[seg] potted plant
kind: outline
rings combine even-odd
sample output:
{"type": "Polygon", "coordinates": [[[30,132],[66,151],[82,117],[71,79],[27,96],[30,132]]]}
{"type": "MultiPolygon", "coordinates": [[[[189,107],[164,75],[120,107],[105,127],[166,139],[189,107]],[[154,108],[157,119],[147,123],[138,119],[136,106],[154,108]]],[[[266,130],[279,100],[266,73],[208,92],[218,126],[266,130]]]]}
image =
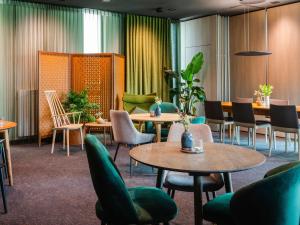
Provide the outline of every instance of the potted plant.
{"type": "Polygon", "coordinates": [[[192,150],[193,144],[193,136],[191,132],[189,132],[190,119],[189,118],[187,114],[183,112],[182,112],[180,113],[179,113],[181,120],[181,122],[184,126],[185,131],[183,133],[181,137],[181,146],[183,150],[192,150]]]}
{"type": "MultiPolygon", "coordinates": [[[[93,115],[93,111],[99,109],[100,105],[95,103],[91,103],[88,98],[88,91],[89,90],[85,89],[79,92],[76,92],[72,90],[69,91],[64,102],[63,101],[63,105],[66,111],[71,112],[81,112],[80,122],[84,123],[91,122],[95,122],[97,118],[93,115]]],[[[70,143],[73,144],[79,144],[80,142],[80,136],[79,132],[75,131],[71,131],[73,132],[70,132],[70,143]]]]}
{"type": "Polygon", "coordinates": [[[155,110],[155,116],[157,117],[161,115],[161,110],[160,106],[162,102],[162,101],[159,97],[155,97],[155,102],[157,106],[155,110]]]}
{"type": "Polygon", "coordinates": [[[270,95],[271,95],[273,90],[273,86],[269,84],[265,84],[261,85],[260,83],[259,87],[259,91],[262,93],[264,100],[263,98],[265,106],[269,106],[270,104],[270,95]]]}
{"type": "Polygon", "coordinates": [[[191,62],[187,65],[186,69],[181,71],[180,75],[173,71],[169,70],[165,70],[165,72],[168,76],[176,79],[177,87],[170,89],[171,96],[176,96],[179,100],[180,107],[182,112],[186,113],[188,115],[196,115],[196,103],[202,102],[206,99],[206,95],[204,87],[200,86],[200,79],[196,78],[196,76],[202,68],[204,61],[204,56],[202,52],[198,52],[192,59],[191,62]]]}

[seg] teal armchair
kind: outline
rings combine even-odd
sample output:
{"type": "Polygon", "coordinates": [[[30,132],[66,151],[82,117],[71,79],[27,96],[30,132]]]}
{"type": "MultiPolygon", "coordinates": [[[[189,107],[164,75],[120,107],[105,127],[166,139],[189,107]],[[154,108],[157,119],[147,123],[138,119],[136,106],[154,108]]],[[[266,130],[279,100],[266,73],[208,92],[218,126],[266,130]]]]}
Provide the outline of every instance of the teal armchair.
{"type": "Polygon", "coordinates": [[[203,208],[204,219],[220,225],[300,225],[300,162],[294,162],[276,168],[268,172],[263,179],[241,189],[234,194],[232,193],[222,195],[208,202],[203,208]]]}
{"type": "Polygon", "coordinates": [[[127,188],[118,169],[104,146],[95,136],[88,134],[85,139],[87,155],[91,176],[95,191],[98,197],[98,201],[96,203],[96,215],[102,221],[101,225],[115,224],[113,225],[146,224],[157,224],[161,223],[168,224],[177,214],[177,207],[175,203],[166,193],[159,189],[150,187],[143,187],[127,188]]]}
{"type": "MultiPolygon", "coordinates": [[[[164,113],[177,113],[179,109],[178,108],[175,104],[168,102],[163,102],[160,104],[161,112],[164,113]]],[[[146,122],[145,128],[145,132],[148,133],[152,133],[156,134],[155,128],[153,123],[151,122],[146,122]]],[[[161,132],[161,136],[163,140],[166,140],[167,136],[168,138],[169,128],[167,127],[162,127],[161,132]]],[[[157,109],[157,104],[155,103],[150,106],[149,111],[155,111],[156,107],[157,109]]]]}

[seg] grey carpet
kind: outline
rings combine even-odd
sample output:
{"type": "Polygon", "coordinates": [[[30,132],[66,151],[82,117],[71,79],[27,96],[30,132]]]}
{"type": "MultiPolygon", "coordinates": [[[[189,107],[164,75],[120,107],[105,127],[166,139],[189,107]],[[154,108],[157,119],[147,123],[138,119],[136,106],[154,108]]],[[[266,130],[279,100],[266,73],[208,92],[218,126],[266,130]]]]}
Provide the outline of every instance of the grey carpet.
{"type": "MultiPolygon", "coordinates": [[[[71,147],[71,156],[67,157],[60,144],[57,144],[56,150],[52,156],[50,152],[51,145],[45,145],[40,148],[35,144],[12,145],[14,187],[6,187],[9,213],[5,215],[0,214],[0,225],[88,225],[101,224],[97,218],[96,219],[94,206],[97,198],[94,192],[88,168],[85,152],[76,147],[71,147]]],[[[296,154],[292,152],[293,147],[290,145],[290,152],[286,154],[283,149],[284,149],[283,141],[279,141],[278,148],[265,164],[257,168],[243,172],[235,173],[232,176],[234,189],[236,190],[243,186],[255,181],[261,179],[266,171],[281,164],[298,159],[296,154]]],[[[129,163],[128,150],[123,147],[117,160],[117,164],[128,186],[154,186],[156,177],[151,168],[139,164],[134,170],[134,176],[130,178],[128,165],[129,163]]],[[[192,193],[176,192],[175,200],[180,210],[178,216],[171,224],[191,225],[194,223],[193,214],[193,197],[192,193]]],[[[258,150],[265,154],[267,146],[261,136],[258,140],[259,145],[258,150]]],[[[116,146],[109,146],[112,155],[116,146]]],[[[3,211],[2,206],[2,202],[0,202],[0,211],[3,211]]],[[[220,194],[224,193],[224,189],[218,193],[220,194]]],[[[246,143],[244,138],[243,144],[246,143]]]]}

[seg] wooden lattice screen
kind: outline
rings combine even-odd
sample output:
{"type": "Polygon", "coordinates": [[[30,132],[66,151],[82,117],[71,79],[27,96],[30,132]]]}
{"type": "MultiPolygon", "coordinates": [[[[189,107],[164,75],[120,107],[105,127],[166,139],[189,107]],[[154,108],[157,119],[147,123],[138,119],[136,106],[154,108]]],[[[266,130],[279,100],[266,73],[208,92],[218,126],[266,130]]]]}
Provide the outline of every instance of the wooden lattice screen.
{"type": "Polygon", "coordinates": [[[44,95],[44,90],[56,90],[60,96],[65,95],[70,88],[76,91],[80,91],[87,87],[90,101],[96,103],[100,104],[101,108],[100,110],[104,113],[103,117],[109,119],[109,109],[122,109],[122,99],[125,88],[125,57],[121,55],[108,53],[94,54],[66,54],[41,52],[39,54],[39,144],[42,138],[47,137],[52,134],[52,128],[53,126],[50,113],[49,108],[44,95]]]}
{"type": "Polygon", "coordinates": [[[70,89],[71,72],[70,63],[70,55],[68,54],[59,53],[39,52],[39,136],[38,134],[39,142],[39,146],[41,143],[41,139],[50,136],[52,133],[53,123],[50,110],[44,93],[45,90],[56,90],[59,96],[63,97],[70,89]]]}

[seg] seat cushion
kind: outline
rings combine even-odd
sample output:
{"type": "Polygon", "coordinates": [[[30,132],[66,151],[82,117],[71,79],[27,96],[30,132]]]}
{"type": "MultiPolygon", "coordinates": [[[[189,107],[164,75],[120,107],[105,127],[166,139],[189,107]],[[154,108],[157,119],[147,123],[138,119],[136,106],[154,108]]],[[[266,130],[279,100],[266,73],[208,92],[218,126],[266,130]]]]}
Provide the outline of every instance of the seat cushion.
{"type": "Polygon", "coordinates": [[[256,125],[268,125],[271,123],[269,121],[265,120],[256,120],[256,125]]]}
{"type": "Polygon", "coordinates": [[[129,188],[128,190],[133,201],[139,218],[139,222],[145,224],[157,222],[167,222],[173,219],[177,214],[177,207],[175,203],[166,193],[159,189],[150,187],[137,187],[133,188],[129,188]]]}
{"type": "MultiPolygon", "coordinates": [[[[193,177],[187,174],[188,173],[173,172],[169,172],[166,177],[164,184],[164,187],[181,191],[192,192],[194,191],[193,181],[193,177]]],[[[211,192],[216,191],[223,187],[224,183],[223,178],[221,174],[211,174],[208,176],[204,176],[202,177],[203,191],[207,192],[205,191],[211,192]]]]}
{"type": "Polygon", "coordinates": [[[229,193],[222,195],[215,198],[207,203],[203,206],[203,216],[205,220],[218,224],[227,225],[234,225],[233,219],[231,214],[230,211],[230,202],[233,195],[233,193],[229,193]]]}
{"type": "MultiPolygon", "coordinates": [[[[175,203],[166,193],[159,189],[150,187],[137,187],[133,188],[129,188],[128,190],[131,197],[139,219],[139,224],[147,224],[152,223],[167,222],[175,218],[178,212],[177,207],[175,203]]],[[[99,201],[97,201],[96,206],[96,215],[100,220],[107,221],[102,207],[99,201]]]]}

